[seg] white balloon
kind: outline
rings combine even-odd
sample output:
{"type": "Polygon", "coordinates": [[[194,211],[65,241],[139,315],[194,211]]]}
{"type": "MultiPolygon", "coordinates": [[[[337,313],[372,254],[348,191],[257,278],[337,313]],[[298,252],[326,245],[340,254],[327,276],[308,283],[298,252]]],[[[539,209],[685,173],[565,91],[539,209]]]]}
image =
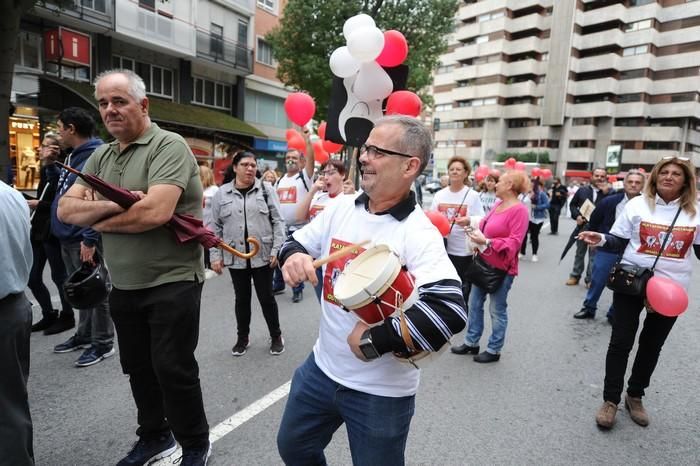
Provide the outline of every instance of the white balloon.
{"type": "Polygon", "coordinates": [[[383,50],[384,46],[384,34],[375,26],[370,28],[362,28],[355,31],[350,35],[347,42],[347,46],[350,53],[354,58],[363,63],[375,60],[383,50]]]}
{"type": "Polygon", "coordinates": [[[393,83],[390,77],[384,69],[376,62],[372,61],[373,62],[363,63],[357,76],[357,78],[353,86],[353,93],[361,100],[367,101],[374,100],[382,100],[390,95],[393,90],[393,83]]]}
{"type": "Polygon", "coordinates": [[[348,47],[344,46],[336,49],[331,55],[329,61],[330,68],[334,75],[344,78],[354,75],[359,71],[361,63],[351,56],[348,47]]]}
{"type": "Polygon", "coordinates": [[[366,14],[362,13],[357,15],[350,18],[344,23],[343,30],[343,34],[348,41],[351,33],[358,29],[369,27],[377,27],[372,17],[366,14]]]}

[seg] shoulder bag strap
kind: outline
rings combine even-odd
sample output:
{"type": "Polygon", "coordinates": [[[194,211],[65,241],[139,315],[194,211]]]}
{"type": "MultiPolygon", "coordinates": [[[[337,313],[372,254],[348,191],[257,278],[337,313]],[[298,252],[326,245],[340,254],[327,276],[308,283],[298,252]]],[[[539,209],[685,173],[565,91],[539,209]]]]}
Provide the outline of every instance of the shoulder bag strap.
{"type": "MultiPolygon", "coordinates": [[[[463,198],[457,210],[457,214],[458,214],[464,204],[465,201],[471,189],[471,187],[468,187],[467,191],[463,197],[463,198]]],[[[456,214],[450,226],[450,234],[456,221],[456,217],[457,215],[456,214]]]]}
{"type": "Polygon", "coordinates": [[[660,250],[655,259],[651,269],[653,271],[660,257],[664,250],[671,232],[682,209],[680,205],[677,211],[672,222],[667,231],[663,242],[662,243],[660,250]]]}

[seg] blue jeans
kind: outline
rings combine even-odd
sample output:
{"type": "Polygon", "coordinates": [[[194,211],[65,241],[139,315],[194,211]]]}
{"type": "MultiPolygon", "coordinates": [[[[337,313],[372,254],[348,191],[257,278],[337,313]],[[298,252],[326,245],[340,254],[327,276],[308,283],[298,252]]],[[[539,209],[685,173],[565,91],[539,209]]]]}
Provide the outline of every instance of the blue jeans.
{"type": "MultiPolygon", "coordinates": [[[[593,260],[590,287],[587,292],[586,297],[583,304],[583,308],[591,314],[595,315],[598,301],[606,285],[609,274],[612,267],[618,260],[619,254],[603,250],[598,250],[595,254],[593,260]]],[[[613,313],[613,306],[611,305],[607,315],[612,317],[613,313]]]]}
{"type": "MultiPolygon", "coordinates": [[[[490,299],[489,308],[492,325],[492,332],[488,342],[487,351],[493,354],[499,354],[504,344],[505,337],[508,319],[507,314],[507,296],[515,277],[511,275],[506,275],[502,284],[494,293],[490,294],[490,299]]],[[[472,285],[469,307],[470,311],[468,315],[468,329],[465,338],[465,343],[469,346],[478,346],[484,327],[484,304],[488,294],[482,289],[475,285],[472,285]]]]}
{"type": "Polygon", "coordinates": [[[353,465],[403,465],[406,442],[411,421],[415,407],[415,396],[399,397],[387,397],[372,395],[347,388],[329,378],[317,367],[313,352],[294,374],[289,395],[277,437],[278,450],[285,465],[327,465],[323,450],[331,440],[335,431],[345,422],[353,465]]]}

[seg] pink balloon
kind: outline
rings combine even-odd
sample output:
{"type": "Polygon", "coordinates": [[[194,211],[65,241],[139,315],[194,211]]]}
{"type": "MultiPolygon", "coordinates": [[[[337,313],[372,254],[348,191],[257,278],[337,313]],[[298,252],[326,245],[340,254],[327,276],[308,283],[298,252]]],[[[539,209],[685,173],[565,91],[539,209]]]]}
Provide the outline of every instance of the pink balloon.
{"type": "Polygon", "coordinates": [[[496,169],[493,169],[489,171],[488,175],[489,175],[495,178],[499,178],[501,176],[501,172],[500,171],[496,169]]]}
{"type": "Polygon", "coordinates": [[[541,169],[538,167],[533,167],[531,171],[531,176],[534,177],[540,177],[542,174],[541,169]]]}
{"type": "Polygon", "coordinates": [[[426,211],[426,215],[444,238],[449,234],[450,230],[450,224],[446,216],[440,212],[436,211],[426,211]]]}
{"type": "Polygon", "coordinates": [[[487,177],[490,171],[489,167],[485,165],[480,165],[476,170],[474,174],[475,178],[477,182],[481,182],[483,179],[487,177]]]}
{"type": "Polygon", "coordinates": [[[552,177],[553,175],[550,169],[546,168],[540,170],[540,176],[545,180],[546,180],[552,177]]]}
{"type": "Polygon", "coordinates": [[[343,144],[338,144],[328,140],[323,140],[322,142],[322,146],[324,150],[331,154],[337,153],[339,151],[343,148],[343,144]]]}
{"type": "Polygon", "coordinates": [[[384,32],[384,47],[379,55],[376,59],[376,62],[383,67],[394,67],[400,65],[406,59],[408,52],[408,45],[405,38],[401,32],[394,30],[389,30],[384,32]]]}
{"type": "Polygon", "coordinates": [[[524,171],[526,170],[526,166],[524,162],[521,162],[519,161],[514,164],[513,168],[518,171],[524,171]]]}
{"type": "Polygon", "coordinates": [[[669,317],[674,317],[683,313],[688,308],[688,296],[685,289],[675,281],[661,276],[654,276],[647,282],[646,293],[646,297],[649,304],[655,311],[662,315],[669,317]]]}
{"type": "Polygon", "coordinates": [[[309,122],[315,113],[315,104],[311,96],[302,92],[296,92],[288,95],[284,104],[285,111],[289,119],[296,124],[300,126],[303,126],[309,122]]]}
{"type": "Polygon", "coordinates": [[[416,117],[420,114],[422,105],[420,98],[414,93],[410,91],[403,90],[394,92],[388,97],[385,115],[390,115],[394,114],[405,115],[416,117]]]}
{"type": "Polygon", "coordinates": [[[321,139],[321,140],[325,140],[325,136],[327,123],[324,121],[322,121],[319,126],[317,131],[318,135],[321,139]]]}
{"type": "Polygon", "coordinates": [[[328,161],[330,157],[330,156],[326,151],[323,152],[319,154],[315,154],[315,161],[322,165],[328,161]]]}
{"type": "Polygon", "coordinates": [[[517,163],[516,159],[511,157],[504,162],[504,167],[507,169],[514,169],[515,167],[516,161],[517,163]]]}

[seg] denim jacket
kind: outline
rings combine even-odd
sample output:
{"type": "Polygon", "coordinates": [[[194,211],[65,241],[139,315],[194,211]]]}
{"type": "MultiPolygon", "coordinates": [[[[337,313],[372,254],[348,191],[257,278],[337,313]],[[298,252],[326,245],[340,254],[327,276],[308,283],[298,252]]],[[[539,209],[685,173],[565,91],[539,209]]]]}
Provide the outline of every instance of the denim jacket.
{"type": "Polygon", "coordinates": [[[539,190],[534,201],[532,203],[532,219],[545,219],[550,205],[549,199],[547,195],[543,190],[539,190]]]}
{"type": "MultiPolygon", "coordinates": [[[[250,259],[251,268],[268,267],[271,256],[276,256],[285,239],[285,225],[280,213],[280,204],[276,193],[269,183],[256,179],[252,188],[244,195],[234,187],[234,181],[222,186],[212,198],[212,223],[207,226],[226,242],[242,252],[246,251],[245,239],[246,229],[248,237],[255,237],[261,244],[260,252],[250,259]],[[264,188],[267,195],[262,193],[264,188]]],[[[244,269],[248,266],[246,260],[216,248],[211,248],[210,253],[211,262],[223,259],[226,266],[237,269],[244,269]]]]}

